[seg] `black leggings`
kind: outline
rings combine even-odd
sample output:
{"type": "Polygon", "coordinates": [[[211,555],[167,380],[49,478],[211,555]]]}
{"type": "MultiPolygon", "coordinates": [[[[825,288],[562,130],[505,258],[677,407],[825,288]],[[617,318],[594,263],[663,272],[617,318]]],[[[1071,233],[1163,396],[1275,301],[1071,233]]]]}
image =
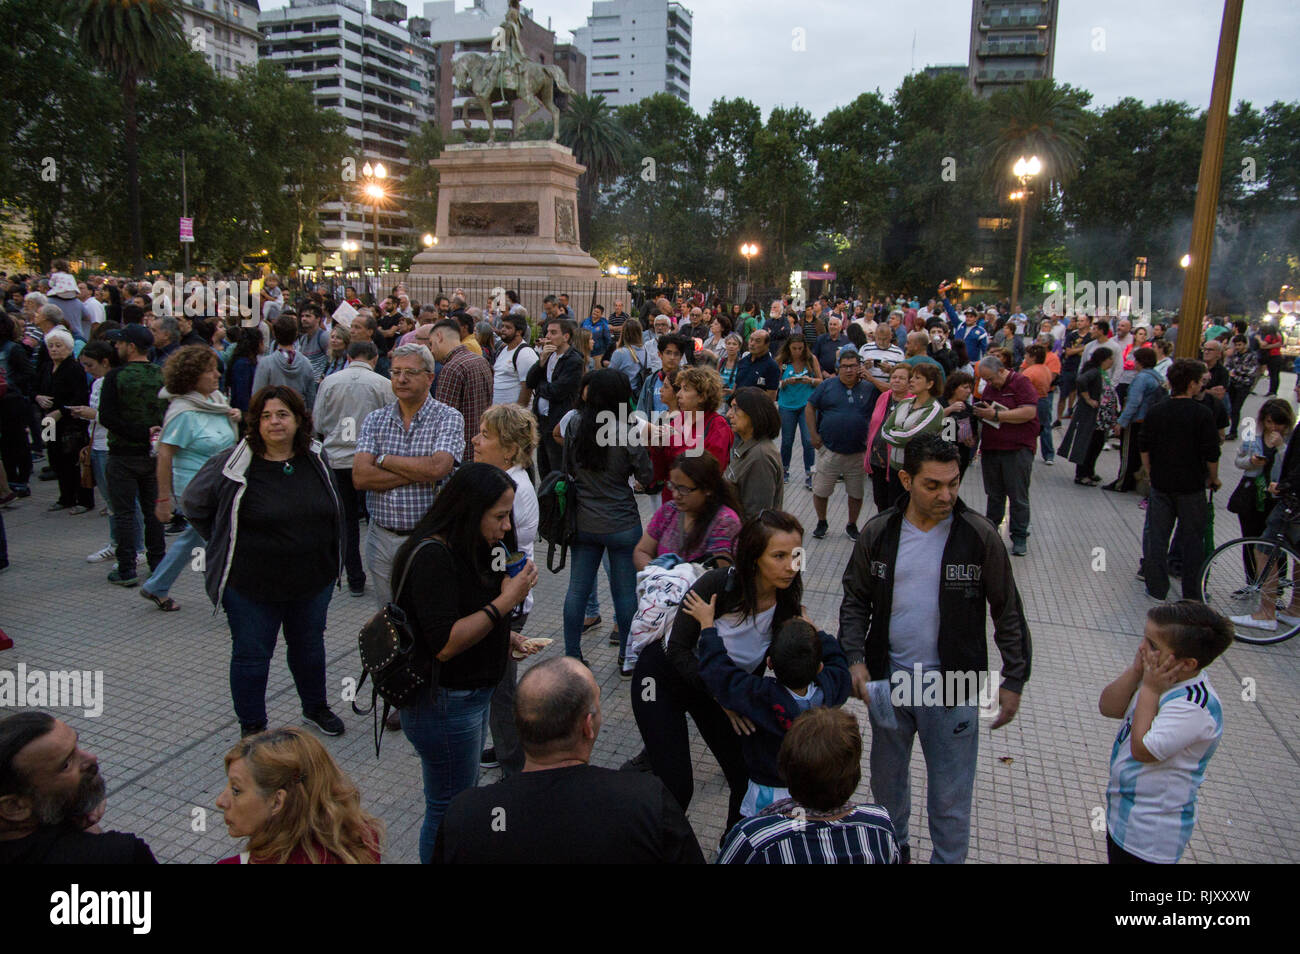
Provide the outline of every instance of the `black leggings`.
{"type": "Polygon", "coordinates": [[[26,398],[15,390],[11,382],[9,393],[0,399],[0,454],[10,483],[27,484],[30,480],[32,468],[31,448],[29,443],[28,424],[30,417],[30,405],[26,398]]]}
{"type": "Polygon", "coordinates": [[[694,790],[692,765],[686,717],[689,713],[706,744],[717,760],[730,787],[726,830],[730,830],[740,819],[740,809],[748,784],[748,775],[739,738],[719,704],[705,692],[688,684],[667,658],[662,643],[655,641],[638,658],[632,682],[632,707],[653,771],[677,800],[684,812],[688,809],[694,790]]]}

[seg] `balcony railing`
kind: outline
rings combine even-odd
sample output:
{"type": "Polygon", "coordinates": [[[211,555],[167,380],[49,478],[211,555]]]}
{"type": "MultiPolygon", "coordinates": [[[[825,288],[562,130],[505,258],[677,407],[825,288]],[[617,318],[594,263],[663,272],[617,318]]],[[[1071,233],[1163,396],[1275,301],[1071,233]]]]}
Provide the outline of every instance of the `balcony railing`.
{"type": "Polygon", "coordinates": [[[1017,55],[1047,55],[1047,45],[1045,41],[1036,40],[1034,41],[1006,42],[995,43],[985,42],[981,43],[978,49],[979,55],[983,57],[1017,55]]]}

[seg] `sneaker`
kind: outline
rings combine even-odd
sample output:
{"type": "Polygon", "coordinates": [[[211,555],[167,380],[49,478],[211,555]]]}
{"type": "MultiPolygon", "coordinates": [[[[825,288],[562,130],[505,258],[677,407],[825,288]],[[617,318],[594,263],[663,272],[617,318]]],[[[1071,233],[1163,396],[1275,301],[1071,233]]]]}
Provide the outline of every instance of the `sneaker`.
{"type": "Polygon", "coordinates": [[[98,551],[87,556],[85,561],[92,564],[101,563],[113,558],[115,554],[115,547],[109,545],[98,551]]]}
{"type": "Polygon", "coordinates": [[[1023,540],[1018,540],[1013,542],[1012,549],[1012,555],[1017,556],[1027,556],[1027,542],[1023,540]]]}
{"type": "Polygon", "coordinates": [[[187,522],[183,516],[176,514],[173,518],[164,528],[166,535],[175,535],[183,532],[188,526],[187,522]]]}
{"type": "Polygon", "coordinates": [[[1292,626],[1300,625],[1300,617],[1293,616],[1282,611],[1278,610],[1276,617],[1277,621],[1288,626],[1292,626]]]}
{"type": "Polygon", "coordinates": [[[481,769],[489,769],[498,768],[500,764],[497,758],[494,745],[482,751],[479,764],[481,769]]]}
{"type": "Polygon", "coordinates": [[[614,646],[620,645],[620,634],[616,625],[611,631],[608,638],[608,644],[614,646]]]}
{"type": "Polygon", "coordinates": [[[828,523],[824,520],[817,521],[817,523],[813,531],[813,537],[816,539],[823,539],[826,535],[828,531],[828,523]]]}
{"type": "Polygon", "coordinates": [[[241,723],[241,738],[243,738],[263,732],[267,729],[267,723],[262,722],[260,723],[241,723]]]}
{"type": "Polygon", "coordinates": [[[790,474],[788,470],[785,470],[783,476],[783,482],[788,484],[790,480],[790,474]]]}
{"type": "Polygon", "coordinates": [[[19,484],[15,483],[11,485],[11,490],[20,498],[27,498],[32,495],[28,484],[19,484]]]}
{"type": "Polygon", "coordinates": [[[1231,616],[1230,619],[1234,625],[1245,628],[1251,628],[1269,631],[1276,631],[1277,627],[1277,619],[1263,620],[1257,619],[1248,614],[1239,616],[1231,616]]]}
{"type": "Polygon", "coordinates": [[[92,508],[79,505],[73,507],[68,511],[70,515],[76,516],[77,515],[81,515],[90,512],[92,508]]]}
{"type": "Polygon", "coordinates": [[[356,597],[362,597],[365,593],[365,586],[364,582],[353,583],[349,582],[349,591],[351,596],[356,597]]]}
{"type": "Polygon", "coordinates": [[[1047,466],[1054,466],[1055,458],[1044,459],[1044,464],[1047,466]]]}
{"type": "Polygon", "coordinates": [[[115,585],[131,588],[138,585],[139,579],[137,575],[124,576],[120,575],[119,571],[116,567],[110,571],[107,577],[107,581],[115,585]]]}
{"type": "Polygon", "coordinates": [[[859,530],[855,523],[850,523],[846,525],[845,532],[849,538],[855,541],[859,539],[859,530]]]}
{"type": "Polygon", "coordinates": [[[811,491],[813,488],[813,482],[812,473],[805,474],[805,480],[804,485],[806,490],[811,491]]]}
{"type": "Polygon", "coordinates": [[[341,736],[345,730],[345,726],[343,722],[327,705],[310,713],[304,712],[303,717],[306,723],[314,726],[327,736],[341,736]]]}
{"type": "Polygon", "coordinates": [[[620,767],[620,771],[637,771],[649,773],[653,772],[647,752],[644,749],[631,759],[623,763],[620,767]]]}

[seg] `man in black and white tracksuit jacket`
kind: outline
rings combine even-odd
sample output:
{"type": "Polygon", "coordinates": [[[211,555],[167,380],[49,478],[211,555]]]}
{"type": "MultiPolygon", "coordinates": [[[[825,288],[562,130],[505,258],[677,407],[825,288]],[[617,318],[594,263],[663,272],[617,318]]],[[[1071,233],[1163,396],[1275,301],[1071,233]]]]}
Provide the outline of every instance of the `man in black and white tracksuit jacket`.
{"type": "Polygon", "coordinates": [[[908,829],[910,810],[909,764],[914,736],[919,735],[927,766],[929,826],[935,862],[964,863],[969,843],[970,810],[978,747],[979,687],[987,686],[983,703],[990,711],[997,674],[989,674],[985,617],[991,614],[1002,667],[995,729],[1013,719],[1030,669],[1030,636],[1006,549],[991,521],[967,508],[958,497],[960,473],[956,446],[931,434],[909,442],[900,476],[907,494],[864,526],[844,574],[839,637],[851,668],[855,695],[867,701],[872,730],[871,780],[874,799],[889,810],[905,860],[909,860],[908,829]]]}

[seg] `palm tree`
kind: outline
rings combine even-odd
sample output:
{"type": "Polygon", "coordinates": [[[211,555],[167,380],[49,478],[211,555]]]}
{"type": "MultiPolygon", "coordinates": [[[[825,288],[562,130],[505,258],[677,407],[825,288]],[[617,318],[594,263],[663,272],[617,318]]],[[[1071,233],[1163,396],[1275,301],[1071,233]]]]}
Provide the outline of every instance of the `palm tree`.
{"type": "Polygon", "coordinates": [[[1017,157],[1037,155],[1044,165],[1039,192],[1066,185],[1077,173],[1083,152],[1085,135],[1085,97],[1068,86],[1058,86],[1051,80],[1035,80],[996,94],[990,101],[993,124],[993,137],[987,150],[988,165],[986,170],[1001,190],[1014,178],[1011,170],[1017,157]]]}
{"type": "Polygon", "coordinates": [[[184,50],[178,0],[64,0],[64,18],[83,52],[104,70],[117,78],[122,91],[124,112],[123,145],[126,170],[132,250],[135,274],[143,275],[144,266],[139,185],[136,96],[139,80],[153,72],[167,56],[180,55],[184,50]]]}
{"type": "Polygon", "coordinates": [[[591,240],[591,221],[596,191],[600,186],[612,183],[623,173],[634,151],[634,142],[624,129],[603,95],[589,96],[577,94],[568,97],[568,105],[561,117],[559,141],[573,151],[576,160],[586,166],[586,172],[580,177],[578,204],[580,238],[584,249],[589,249],[591,240]]]}

